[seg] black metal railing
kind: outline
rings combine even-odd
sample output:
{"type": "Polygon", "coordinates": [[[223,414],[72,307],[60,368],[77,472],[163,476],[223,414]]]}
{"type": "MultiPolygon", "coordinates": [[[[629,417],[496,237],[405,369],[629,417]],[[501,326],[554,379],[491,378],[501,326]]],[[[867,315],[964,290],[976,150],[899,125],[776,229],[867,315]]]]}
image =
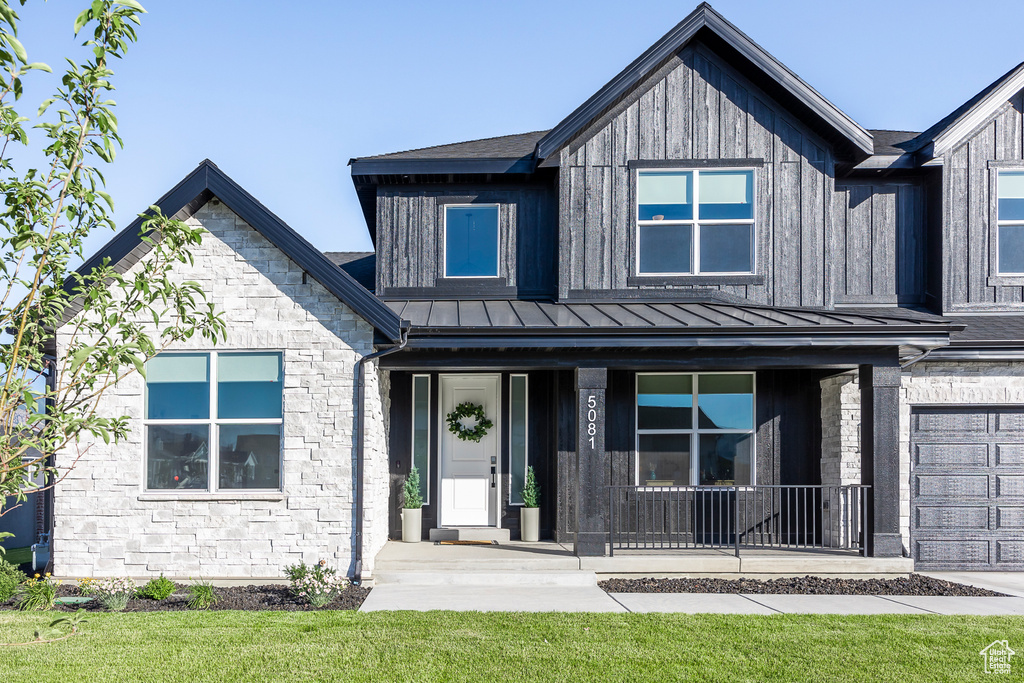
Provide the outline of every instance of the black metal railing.
{"type": "Polygon", "coordinates": [[[870,485],[829,486],[825,485],[760,485],[756,486],[609,486],[610,551],[629,549],[732,549],[738,557],[742,548],[815,549],[857,551],[866,556],[867,507],[870,485]]]}

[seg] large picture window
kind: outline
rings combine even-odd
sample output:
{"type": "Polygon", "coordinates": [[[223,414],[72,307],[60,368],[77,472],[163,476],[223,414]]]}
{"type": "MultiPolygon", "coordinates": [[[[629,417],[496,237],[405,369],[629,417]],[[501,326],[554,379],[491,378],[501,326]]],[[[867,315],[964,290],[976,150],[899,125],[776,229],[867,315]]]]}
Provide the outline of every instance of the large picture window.
{"type": "Polygon", "coordinates": [[[444,238],[444,269],[445,277],[498,277],[499,230],[497,205],[450,205],[445,207],[444,238]]]}
{"type": "Polygon", "coordinates": [[[639,373],[637,377],[636,426],[637,484],[652,486],[689,485],[749,485],[753,483],[754,423],[754,375],[747,373],[639,373]]]}
{"type": "Polygon", "coordinates": [[[209,353],[162,353],[146,363],[146,490],[281,490],[282,422],[282,356],[275,352],[213,352],[209,353]]]}
{"type": "Polygon", "coordinates": [[[752,170],[738,169],[695,170],[640,170],[637,177],[637,271],[639,275],[753,274],[755,267],[754,175],[752,170]]]}
{"type": "Polygon", "coordinates": [[[998,275],[1024,275],[1024,171],[1003,171],[998,173],[998,241],[997,250],[998,275]]]}

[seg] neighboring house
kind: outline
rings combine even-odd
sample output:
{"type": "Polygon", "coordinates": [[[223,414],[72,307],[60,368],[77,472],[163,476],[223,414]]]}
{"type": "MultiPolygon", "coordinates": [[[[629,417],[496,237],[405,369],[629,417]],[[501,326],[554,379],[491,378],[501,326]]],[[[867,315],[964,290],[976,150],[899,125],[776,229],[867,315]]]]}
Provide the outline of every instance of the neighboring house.
{"type": "MultiPolygon", "coordinates": [[[[919,568],[1023,569],[1024,545],[1024,64],[923,133],[865,130],[704,3],[553,129],[351,160],[352,174],[376,254],[320,254],[207,162],[160,202],[166,213],[179,213],[211,230],[187,278],[201,279],[228,317],[230,340],[214,349],[195,342],[151,362],[147,406],[142,378],[125,381],[106,405],[139,416],[129,443],[94,447],[56,493],[55,568],[61,574],[276,576],[296,558],[331,557],[364,576],[386,537],[400,535],[401,484],[414,464],[421,473],[424,537],[436,529],[516,537],[525,467],[533,466],[542,486],[541,531],[586,555],[605,554],[609,528],[631,543],[759,543],[853,547],[879,557],[911,555],[919,568]],[[495,425],[477,442],[459,440],[447,428],[446,417],[463,401],[479,405],[495,425]],[[374,351],[386,353],[368,367],[365,402],[355,397],[357,362],[374,351]]],[[[129,264],[142,257],[131,226],[100,254],[129,264]]]]}

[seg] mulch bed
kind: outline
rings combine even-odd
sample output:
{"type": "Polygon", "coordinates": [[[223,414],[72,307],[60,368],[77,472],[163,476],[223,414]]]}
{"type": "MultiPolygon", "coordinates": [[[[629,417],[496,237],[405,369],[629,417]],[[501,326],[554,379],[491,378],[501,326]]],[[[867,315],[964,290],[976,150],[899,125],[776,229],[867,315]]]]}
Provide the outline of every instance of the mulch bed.
{"type": "MultiPolygon", "coordinates": [[[[306,602],[292,595],[289,587],[285,585],[246,585],[229,587],[215,587],[214,591],[219,600],[209,611],[232,610],[259,611],[317,611],[306,602]]],[[[124,612],[186,611],[189,598],[187,586],[176,584],[178,590],[168,598],[161,601],[140,598],[130,600],[124,612]]],[[[322,609],[329,610],[357,610],[372,589],[350,585],[337,598],[322,609]]],[[[56,605],[53,611],[74,612],[81,608],[91,612],[102,612],[107,611],[97,600],[73,605],[56,605]]],[[[58,589],[58,597],[79,596],[79,589],[75,584],[63,584],[58,589]]],[[[0,605],[0,611],[17,609],[14,599],[0,605]]]]}
{"type": "Polygon", "coordinates": [[[844,579],[807,576],[796,578],[782,578],[766,580],[747,579],[695,578],[675,578],[611,579],[599,582],[600,587],[610,593],[715,593],[838,595],[879,595],[987,597],[1004,595],[986,589],[940,580],[912,573],[908,578],[878,579],[844,579]]]}

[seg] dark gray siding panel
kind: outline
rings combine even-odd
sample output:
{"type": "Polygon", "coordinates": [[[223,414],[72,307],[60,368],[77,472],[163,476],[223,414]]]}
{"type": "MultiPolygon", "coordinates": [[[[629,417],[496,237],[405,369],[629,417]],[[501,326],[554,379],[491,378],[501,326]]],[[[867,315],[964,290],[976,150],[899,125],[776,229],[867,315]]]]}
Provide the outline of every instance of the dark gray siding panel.
{"type": "Polygon", "coordinates": [[[830,147],[704,45],[695,42],[671,57],[663,66],[562,150],[560,180],[562,194],[559,297],[584,296],[591,291],[657,288],[716,290],[731,296],[762,304],[831,306],[829,262],[834,162],[830,147]],[[756,159],[764,162],[756,172],[758,235],[757,277],[688,284],[684,281],[631,283],[635,260],[633,172],[628,166],[629,161],[724,160],[756,159]]]}
{"type": "Polygon", "coordinates": [[[555,289],[557,212],[553,191],[543,186],[495,189],[485,186],[436,188],[379,187],[377,202],[378,241],[377,246],[377,294],[386,295],[389,289],[432,288],[443,275],[443,235],[444,205],[452,203],[493,203],[499,205],[499,274],[507,286],[517,287],[521,296],[551,296],[555,289]]]}
{"type": "Polygon", "coordinates": [[[835,257],[832,261],[836,303],[862,304],[923,303],[925,288],[925,188],[918,182],[880,181],[875,183],[839,181],[833,199],[833,219],[835,239],[835,257]]]}
{"type": "Polygon", "coordinates": [[[1024,166],[1024,150],[1021,145],[1024,134],[1024,93],[1019,92],[989,121],[978,129],[969,139],[944,155],[943,208],[943,245],[946,255],[943,265],[942,299],[944,311],[1019,311],[1024,309],[1024,277],[998,277],[995,264],[997,204],[995,194],[998,168],[1024,166]]]}

